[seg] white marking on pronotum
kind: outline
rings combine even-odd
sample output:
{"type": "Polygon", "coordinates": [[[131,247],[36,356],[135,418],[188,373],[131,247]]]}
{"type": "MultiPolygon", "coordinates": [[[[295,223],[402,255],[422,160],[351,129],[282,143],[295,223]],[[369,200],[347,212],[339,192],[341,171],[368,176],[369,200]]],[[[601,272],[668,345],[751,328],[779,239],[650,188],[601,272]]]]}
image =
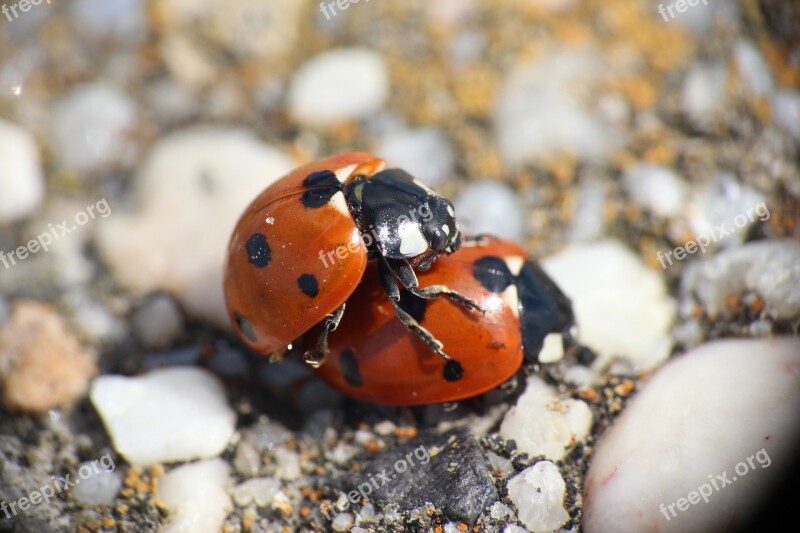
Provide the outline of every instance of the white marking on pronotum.
{"type": "Polygon", "coordinates": [[[400,243],[400,253],[407,257],[415,256],[425,252],[428,248],[428,244],[418,225],[414,223],[405,223],[400,225],[399,231],[400,243]]]}
{"type": "Polygon", "coordinates": [[[442,227],[442,231],[447,235],[449,236],[450,234],[450,229],[448,225],[446,224],[445,223],[442,227]]]}
{"type": "Polygon", "coordinates": [[[452,206],[451,205],[447,205],[447,210],[450,216],[453,217],[455,216],[454,210],[452,206]]]}

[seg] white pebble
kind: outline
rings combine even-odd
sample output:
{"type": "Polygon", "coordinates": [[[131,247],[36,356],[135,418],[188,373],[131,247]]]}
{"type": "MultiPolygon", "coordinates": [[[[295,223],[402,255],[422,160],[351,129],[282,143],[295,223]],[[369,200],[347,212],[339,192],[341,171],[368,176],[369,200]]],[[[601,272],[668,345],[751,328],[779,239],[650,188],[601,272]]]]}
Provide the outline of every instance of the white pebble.
{"type": "Polygon", "coordinates": [[[683,112],[697,125],[706,125],[713,120],[726,109],[725,88],[725,82],[727,75],[726,66],[722,63],[714,63],[712,64],[698,64],[690,68],[683,83],[681,96],[683,112]]]}
{"type": "Polygon", "coordinates": [[[289,157],[262,142],[246,130],[217,128],[197,128],[173,134],[158,142],[138,173],[134,185],[139,209],[133,214],[117,212],[98,228],[99,252],[124,285],[139,294],[162,290],[177,298],[186,311],[196,317],[212,321],[221,327],[230,327],[225,306],[221,282],[225,252],[236,221],[257,194],[294,166],[289,157]]]}
{"type": "Polygon", "coordinates": [[[300,478],[302,473],[301,471],[300,458],[298,453],[285,448],[275,448],[275,460],[277,464],[275,475],[279,478],[285,480],[295,480],[300,478]]]}
{"type": "Polygon", "coordinates": [[[590,54],[564,53],[545,55],[545,59],[537,63],[520,65],[511,70],[496,98],[494,114],[494,124],[502,157],[511,169],[561,153],[576,154],[579,158],[602,162],[616,148],[624,143],[624,134],[605,120],[601,113],[592,110],[605,71],[602,59],[590,54]]]}
{"type": "Polygon", "coordinates": [[[389,83],[387,69],[381,56],[372,50],[354,47],[338,49],[326,52],[314,57],[302,65],[293,77],[288,94],[288,106],[291,117],[302,124],[326,126],[349,120],[363,118],[381,109],[387,99],[389,91],[389,83]]]}
{"type": "Polygon", "coordinates": [[[511,515],[513,512],[513,510],[503,503],[498,501],[494,503],[490,509],[490,515],[492,519],[499,520],[511,515]]]}
{"type": "Polygon", "coordinates": [[[348,531],[353,524],[354,518],[352,514],[348,513],[339,513],[334,519],[332,525],[332,530],[339,532],[348,531]]]}
{"type": "Polygon", "coordinates": [[[254,478],[246,481],[233,489],[233,498],[236,504],[241,507],[245,507],[251,503],[255,503],[259,507],[266,507],[271,503],[274,496],[281,489],[281,482],[273,478],[254,478]]]}
{"type": "Polygon", "coordinates": [[[225,390],[214,375],[203,369],[192,367],[172,367],[153,371],[138,377],[107,375],[95,379],[91,388],[91,399],[113,441],[115,450],[122,455],[132,464],[140,465],[215,457],[224,450],[234,431],[236,416],[228,404],[225,390]]]}
{"type": "Polygon", "coordinates": [[[83,503],[89,505],[105,505],[114,501],[122,486],[122,479],[118,472],[114,470],[106,470],[101,467],[95,472],[91,463],[84,463],[81,468],[93,469],[91,475],[77,479],[81,482],[75,485],[71,492],[74,497],[83,503]]]}
{"type": "Polygon", "coordinates": [[[376,155],[386,159],[390,166],[401,168],[431,187],[435,187],[439,183],[450,177],[453,171],[455,158],[451,144],[447,138],[440,130],[431,128],[419,128],[421,129],[397,131],[389,134],[383,138],[375,151],[376,155]]]}
{"type": "Polygon", "coordinates": [[[607,187],[605,183],[597,178],[581,184],[578,189],[578,199],[572,215],[572,221],[568,233],[570,241],[588,241],[601,237],[605,231],[604,208],[607,195],[607,187]]]}
{"type": "Polygon", "coordinates": [[[630,531],[695,532],[718,530],[721,523],[728,530],[738,530],[739,524],[767,492],[771,485],[782,477],[796,457],[797,414],[800,407],[800,340],[786,338],[762,340],[725,340],[705,344],[671,361],[650,378],[597,446],[587,477],[583,514],[583,526],[588,533],[612,531],[623,533],[630,531]],[[699,491],[706,493],[707,502],[699,496],[699,491]],[[728,479],[727,485],[717,475],[728,479]]]}
{"type": "Polygon", "coordinates": [[[733,54],[736,66],[743,80],[746,87],[754,94],[760,96],[765,96],[772,92],[774,85],[771,72],[768,65],[758,49],[754,46],[752,42],[745,40],[739,40],[734,47],[733,54]]]}
{"type": "Polygon", "coordinates": [[[29,132],[10,122],[0,119],[0,174],[0,224],[13,222],[29,215],[40,205],[44,197],[45,187],[38,150],[35,139],[29,132]]]}
{"type": "Polygon", "coordinates": [[[767,315],[777,319],[790,319],[800,315],[800,244],[789,239],[749,242],[741,247],[721,251],[707,261],[694,263],[688,266],[681,281],[681,293],[684,298],[696,298],[710,316],[716,317],[725,311],[729,297],[740,297],[746,290],[763,298],[767,315]]]}
{"type": "Polygon", "coordinates": [[[784,91],[775,91],[772,96],[772,104],[774,120],[777,124],[795,137],[796,139],[800,140],[800,92],[784,91]]]}
{"type": "Polygon", "coordinates": [[[689,187],[685,181],[669,168],[648,163],[637,163],[625,169],[622,181],[627,192],[635,203],[661,217],[671,217],[679,214],[684,207],[689,187]]]}
{"type": "Polygon", "coordinates": [[[518,519],[532,532],[540,532],[544,533],[554,531],[569,519],[569,515],[563,505],[566,489],[566,484],[557,467],[551,461],[540,461],[524,470],[509,481],[507,487],[509,497],[518,510],[518,519]]]}
{"type": "Polygon", "coordinates": [[[492,181],[480,181],[471,184],[455,198],[454,205],[460,228],[466,234],[477,234],[486,233],[511,240],[520,241],[524,239],[525,233],[525,212],[517,193],[503,183],[492,181]]]}
{"type": "Polygon", "coordinates": [[[748,227],[759,220],[765,221],[770,218],[769,208],[765,203],[764,195],[752,187],[739,183],[732,174],[723,173],[716,176],[714,180],[697,188],[691,195],[692,199],[688,207],[688,216],[691,227],[697,237],[706,236],[714,246],[724,247],[735,246],[742,242],[748,227]]]}
{"type": "Polygon", "coordinates": [[[217,533],[221,531],[226,517],[233,507],[227,488],[229,481],[229,466],[221,459],[211,459],[181,466],[167,473],[159,482],[157,495],[166,505],[170,512],[167,523],[161,526],[158,533],[217,533]]]}
{"type": "Polygon", "coordinates": [[[520,526],[516,524],[507,524],[503,530],[503,533],[530,533],[527,529],[520,526]]]}
{"type": "Polygon", "coordinates": [[[538,376],[533,375],[528,377],[526,389],[515,406],[510,409],[504,418],[499,431],[501,436],[506,439],[515,439],[518,450],[533,456],[542,456],[554,460],[563,459],[568,451],[577,443],[585,439],[591,428],[593,421],[593,416],[587,404],[583,401],[569,398],[560,399],[552,387],[548,385],[538,376]]]}
{"type": "Polygon", "coordinates": [[[172,298],[163,294],[155,296],[144,304],[134,315],[132,321],[134,329],[145,346],[149,348],[162,348],[170,345],[181,332],[183,327],[183,320],[180,310],[172,298]]]}
{"type": "Polygon", "coordinates": [[[591,243],[570,245],[559,253],[544,260],[541,265],[572,301],[578,327],[577,337],[599,355],[595,364],[599,369],[613,357],[621,356],[630,360],[638,372],[655,367],[668,357],[672,343],[669,332],[677,306],[669,295],[661,272],[647,268],[639,257],[618,241],[607,240],[591,243]]]}
{"type": "Polygon", "coordinates": [[[52,112],[52,121],[51,125],[53,148],[58,162],[63,167],[76,172],[89,172],[101,168],[104,164],[119,160],[128,156],[129,146],[125,139],[126,130],[133,126],[136,118],[136,108],[134,103],[129,97],[113,87],[102,84],[84,85],[57,102],[52,112]]]}

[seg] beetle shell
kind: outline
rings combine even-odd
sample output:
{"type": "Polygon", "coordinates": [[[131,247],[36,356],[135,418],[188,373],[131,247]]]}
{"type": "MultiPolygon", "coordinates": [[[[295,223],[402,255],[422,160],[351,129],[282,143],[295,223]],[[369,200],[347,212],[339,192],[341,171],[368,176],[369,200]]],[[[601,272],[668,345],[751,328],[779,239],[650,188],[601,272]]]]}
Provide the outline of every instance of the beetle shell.
{"type": "Polygon", "coordinates": [[[344,182],[358,166],[373,162],[374,170],[381,168],[382,161],[367,153],[347,153],[318,161],[296,169],[270,186],[253,201],[237,223],[229,245],[224,278],[224,289],[229,315],[241,338],[255,351],[265,354],[282,349],[340,306],[352,294],[362,277],[367,263],[367,253],[358,227],[349,213],[344,193],[333,188],[318,188],[333,179],[344,182]],[[348,247],[348,253],[329,264],[320,259],[341,246],[348,247]]]}
{"type": "Polygon", "coordinates": [[[362,283],[347,303],[347,310],[338,329],[330,334],[328,360],[315,372],[327,383],[350,396],[371,402],[395,405],[413,405],[453,401],[476,395],[496,387],[511,377],[519,368],[523,359],[522,340],[515,309],[516,298],[514,285],[499,293],[488,290],[470,272],[473,261],[483,253],[466,247],[452,255],[441,257],[431,269],[419,275],[420,287],[442,283],[474,300],[487,311],[484,315],[471,312],[444,297],[432,300],[422,300],[404,292],[401,306],[442,342],[453,361],[445,362],[414,334],[406,329],[396,318],[392,306],[381,287],[375,265],[369,265],[362,283]]]}

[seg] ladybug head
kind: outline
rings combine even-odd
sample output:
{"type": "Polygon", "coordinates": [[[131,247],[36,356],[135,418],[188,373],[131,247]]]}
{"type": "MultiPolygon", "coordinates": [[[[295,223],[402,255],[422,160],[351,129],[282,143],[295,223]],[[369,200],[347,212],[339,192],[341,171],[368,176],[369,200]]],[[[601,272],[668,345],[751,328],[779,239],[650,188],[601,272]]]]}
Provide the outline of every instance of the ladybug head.
{"type": "Polygon", "coordinates": [[[405,259],[424,268],[443,253],[451,253],[459,249],[461,238],[452,204],[401,169],[386,169],[368,178],[352,182],[351,206],[357,202],[355,211],[361,214],[363,224],[374,237],[375,248],[386,258],[405,259]]]}

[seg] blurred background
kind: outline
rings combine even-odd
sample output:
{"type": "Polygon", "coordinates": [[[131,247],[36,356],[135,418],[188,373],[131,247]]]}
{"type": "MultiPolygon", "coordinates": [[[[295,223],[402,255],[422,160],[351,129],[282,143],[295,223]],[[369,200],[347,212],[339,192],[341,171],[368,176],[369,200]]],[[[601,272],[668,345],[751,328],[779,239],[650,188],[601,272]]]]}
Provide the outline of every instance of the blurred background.
{"type": "MultiPolygon", "coordinates": [[[[582,525],[586,469],[594,445],[647,375],[677,354],[725,337],[756,343],[725,348],[735,352],[762,352],[767,338],[797,335],[800,319],[800,3],[774,0],[360,0],[310,1],[302,0],[0,0],[0,288],[0,500],[10,502],[108,452],[116,469],[27,512],[0,514],[0,531],[154,531],[176,517],[208,512],[208,531],[327,530],[428,530],[575,531],[582,525]],[[586,428],[567,430],[565,459],[519,443],[525,439],[500,421],[514,400],[498,395],[476,410],[389,410],[350,401],[319,383],[295,360],[273,365],[246,352],[231,334],[221,290],[223,256],[235,221],[249,201],[274,180],[300,164],[343,151],[370,151],[417,176],[453,201],[465,231],[496,234],[522,243],[574,301],[584,356],[559,362],[544,395],[587,404],[586,428]],[[322,504],[336,502],[353,458],[413,442],[419,428],[476,428],[470,442],[488,456],[494,499],[455,514],[442,499],[428,509],[401,499],[399,507],[364,504],[335,521],[321,515],[322,504]],[[181,455],[150,454],[148,440],[172,427],[174,419],[159,420],[159,402],[131,419],[113,410],[138,396],[119,381],[88,390],[95,376],[144,375],[158,367],[205,367],[211,375],[164,377],[141,385],[142,405],[171,391],[201,388],[195,409],[179,413],[198,443],[181,455]],[[535,456],[559,461],[567,498],[550,512],[551,522],[537,525],[506,492],[506,479],[534,464],[535,456]],[[197,458],[202,469],[173,476],[167,494],[156,494],[166,467],[197,458]],[[514,438],[519,451],[498,444],[514,438]]],[[[721,381],[695,422],[703,428],[729,400],[730,382],[721,381]]],[[[749,442],[746,424],[734,417],[717,432],[728,441],[749,442]]],[[[734,464],[759,448],[732,446],[724,456],[734,464]]],[[[701,481],[722,465],[692,462],[701,481]]],[[[792,358],[797,343],[775,348],[776,357],[792,358]]],[[[644,529],[681,527],[668,521],[638,524],[644,529]]],[[[201,526],[172,523],[173,531],[202,531],[201,526]]],[[[767,385],[781,379],[754,367],[767,385]]],[[[794,425],[778,417],[776,425],[792,435],[794,425]]],[[[608,523],[598,520],[585,529],[601,532],[608,523]]],[[[756,403],[760,388],[740,400],[756,403]]],[[[797,408],[797,392],[782,405],[797,408]]],[[[658,501],[646,509],[659,520],[658,501]]]]}

